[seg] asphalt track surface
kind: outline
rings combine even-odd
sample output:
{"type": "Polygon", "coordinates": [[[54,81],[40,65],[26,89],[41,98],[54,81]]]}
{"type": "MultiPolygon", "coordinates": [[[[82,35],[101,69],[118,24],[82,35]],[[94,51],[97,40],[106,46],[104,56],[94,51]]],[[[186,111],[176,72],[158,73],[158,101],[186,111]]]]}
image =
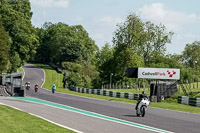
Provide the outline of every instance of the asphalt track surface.
{"type": "MultiPolygon", "coordinates": [[[[176,111],[167,110],[155,108],[150,108],[145,116],[146,117],[137,117],[134,109],[135,105],[111,101],[91,99],[92,98],[86,98],[72,95],[57,93],[53,94],[49,91],[45,89],[41,89],[41,87],[37,93],[34,92],[33,87],[37,83],[41,86],[45,78],[42,69],[32,65],[28,64],[23,67],[25,71],[25,76],[23,82],[30,81],[31,83],[31,89],[27,92],[27,96],[41,99],[53,102],[88,111],[124,120],[131,122],[145,125],[168,131],[180,133],[200,133],[200,115],[198,114],[188,113],[176,111]]],[[[84,132],[107,132],[112,133],[110,132],[116,133],[127,132],[125,133],[132,132],[152,132],[149,130],[144,130],[140,128],[133,127],[126,125],[96,118],[64,110],[62,110],[48,106],[42,106],[35,103],[25,102],[26,106],[22,104],[21,105],[22,101],[16,100],[17,107],[28,112],[30,111],[45,118],[55,122],[75,129],[84,132]],[[29,105],[30,107],[29,109],[25,108],[29,105]],[[35,111],[39,109],[39,112],[35,111]]],[[[10,103],[5,103],[8,104],[14,103],[15,99],[12,99],[10,103]]]]}

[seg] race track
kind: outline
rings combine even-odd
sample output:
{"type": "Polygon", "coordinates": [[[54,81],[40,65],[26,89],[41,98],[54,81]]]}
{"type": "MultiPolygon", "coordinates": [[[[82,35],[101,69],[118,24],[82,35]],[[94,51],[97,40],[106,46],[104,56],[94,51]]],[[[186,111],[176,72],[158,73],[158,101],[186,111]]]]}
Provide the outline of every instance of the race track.
{"type": "MultiPolygon", "coordinates": [[[[44,74],[43,70],[33,65],[28,64],[23,67],[25,71],[25,76],[23,82],[30,81],[32,86],[31,85],[31,90],[27,91],[27,96],[45,100],[64,105],[103,115],[118,119],[127,121],[133,123],[137,123],[156,128],[168,131],[180,133],[200,133],[200,115],[198,114],[189,113],[167,110],[155,108],[149,108],[148,112],[144,118],[136,116],[134,109],[135,105],[117,102],[87,98],[72,95],[57,93],[53,94],[48,90],[40,88],[36,94],[33,90],[33,86],[37,83],[41,86],[44,80],[44,74]]],[[[21,100],[11,99],[13,100],[4,100],[6,99],[0,101],[0,102],[20,108],[25,111],[33,113],[61,124],[73,128],[82,132],[92,133],[93,132],[107,132],[111,133],[132,132],[153,132],[150,130],[131,126],[121,123],[102,119],[70,111],[52,107],[53,106],[41,106],[40,104],[29,102],[23,102],[23,105],[21,100]]]]}

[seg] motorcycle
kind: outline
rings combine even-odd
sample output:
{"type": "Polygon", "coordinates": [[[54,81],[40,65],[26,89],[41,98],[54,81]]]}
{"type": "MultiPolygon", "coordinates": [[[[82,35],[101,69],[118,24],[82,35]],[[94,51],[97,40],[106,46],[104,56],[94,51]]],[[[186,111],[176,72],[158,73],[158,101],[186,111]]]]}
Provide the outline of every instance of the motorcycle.
{"type": "Polygon", "coordinates": [[[149,99],[147,98],[143,98],[138,105],[137,109],[136,110],[136,115],[138,116],[142,115],[140,116],[144,117],[147,110],[148,110],[148,106],[150,103],[149,99]]]}
{"type": "Polygon", "coordinates": [[[39,88],[38,85],[36,85],[34,90],[36,91],[34,92],[37,92],[39,88]]]}
{"type": "Polygon", "coordinates": [[[28,91],[30,88],[30,82],[26,82],[25,85],[25,87],[28,91]]]}

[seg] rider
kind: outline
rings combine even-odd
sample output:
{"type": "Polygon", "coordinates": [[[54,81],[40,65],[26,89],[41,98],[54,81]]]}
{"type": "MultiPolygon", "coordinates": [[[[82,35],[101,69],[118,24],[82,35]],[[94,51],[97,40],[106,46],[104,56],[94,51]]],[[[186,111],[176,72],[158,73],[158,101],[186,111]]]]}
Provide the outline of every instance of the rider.
{"type": "Polygon", "coordinates": [[[29,89],[30,87],[30,82],[26,82],[25,85],[26,89],[29,89]]]}
{"type": "Polygon", "coordinates": [[[56,89],[55,83],[54,85],[53,83],[52,90],[52,94],[54,94],[56,89]]]}
{"type": "Polygon", "coordinates": [[[38,89],[39,89],[39,87],[37,83],[35,86],[35,90],[38,89]]]}
{"type": "Polygon", "coordinates": [[[137,109],[137,108],[139,104],[143,98],[147,98],[148,100],[148,97],[145,91],[143,91],[142,94],[139,95],[138,102],[135,108],[136,111],[137,109]]]}

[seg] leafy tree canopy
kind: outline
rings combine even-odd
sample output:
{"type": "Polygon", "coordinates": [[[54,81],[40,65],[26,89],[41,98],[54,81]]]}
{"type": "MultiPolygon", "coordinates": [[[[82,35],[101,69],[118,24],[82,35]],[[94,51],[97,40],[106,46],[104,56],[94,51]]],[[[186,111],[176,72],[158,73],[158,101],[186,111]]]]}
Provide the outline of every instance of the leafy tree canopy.
{"type": "Polygon", "coordinates": [[[2,27],[2,23],[0,19],[0,73],[6,72],[8,71],[10,66],[9,55],[10,46],[11,40],[8,34],[5,30],[3,26],[2,27]]]}
{"type": "Polygon", "coordinates": [[[38,38],[35,34],[35,28],[32,26],[31,21],[32,14],[29,0],[20,0],[22,1],[16,0],[1,0],[0,3],[0,16],[2,20],[2,24],[5,29],[9,34],[9,35],[12,40],[10,52],[11,71],[15,71],[19,66],[24,64],[27,60],[29,60],[31,54],[35,53],[38,45],[38,38]]]}
{"type": "Polygon", "coordinates": [[[115,31],[113,39],[114,49],[113,58],[114,56],[114,66],[116,66],[114,72],[115,74],[119,79],[125,77],[125,72],[128,67],[151,67],[151,64],[155,64],[157,59],[156,58],[163,56],[164,56],[166,49],[166,44],[171,42],[171,38],[173,34],[173,32],[167,32],[164,25],[154,25],[153,23],[149,22],[142,22],[138,15],[132,14],[130,14],[124,23],[118,25],[118,29],[115,31]]]}
{"type": "Polygon", "coordinates": [[[40,41],[40,46],[38,49],[38,54],[37,58],[42,61],[51,62],[53,62],[57,64],[61,64],[63,61],[67,61],[74,62],[78,60],[83,59],[83,60],[95,63],[95,54],[98,49],[94,42],[89,36],[82,26],[79,25],[75,26],[70,26],[66,24],[62,23],[53,24],[51,23],[45,23],[42,28],[37,30],[37,34],[41,36],[40,41]],[[47,54],[46,50],[47,51],[49,52],[47,54]]]}

